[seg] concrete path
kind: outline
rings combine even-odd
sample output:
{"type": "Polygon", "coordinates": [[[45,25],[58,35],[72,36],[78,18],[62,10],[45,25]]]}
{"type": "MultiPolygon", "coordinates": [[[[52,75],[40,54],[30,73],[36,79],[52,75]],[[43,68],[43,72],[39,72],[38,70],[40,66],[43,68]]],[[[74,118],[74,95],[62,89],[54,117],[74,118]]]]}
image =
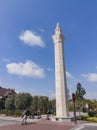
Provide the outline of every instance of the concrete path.
{"type": "Polygon", "coordinates": [[[97,130],[97,123],[93,123],[85,121],[77,121],[77,123],[75,127],[69,130],[97,130]]]}
{"type": "Polygon", "coordinates": [[[91,123],[84,121],[77,121],[77,122],[76,126],[73,122],[65,123],[67,122],[55,122],[50,120],[46,120],[46,116],[42,116],[44,117],[41,119],[29,119],[27,120],[28,124],[26,125],[21,125],[21,122],[22,118],[16,118],[12,117],[0,116],[0,130],[97,130],[97,123],[91,123]]]}
{"type": "MultiPolygon", "coordinates": [[[[22,118],[21,117],[19,118],[20,117],[17,118],[9,116],[0,116],[0,126],[6,126],[16,124],[21,124],[22,118]]],[[[35,120],[31,119],[27,119],[27,121],[29,124],[34,123],[37,121],[39,121],[39,119],[33,119],[35,120]]]]}
{"type": "Polygon", "coordinates": [[[3,124],[0,126],[0,130],[69,130],[74,127],[75,127],[74,123],[69,123],[57,122],[53,122],[49,120],[46,120],[42,119],[34,121],[32,119],[32,123],[30,118],[30,120],[28,120],[28,124],[26,125],[21,125],[21,121],[13,120],[9,121],[11,120],[1,120],[0,118],[0,124],[3,124]]]}

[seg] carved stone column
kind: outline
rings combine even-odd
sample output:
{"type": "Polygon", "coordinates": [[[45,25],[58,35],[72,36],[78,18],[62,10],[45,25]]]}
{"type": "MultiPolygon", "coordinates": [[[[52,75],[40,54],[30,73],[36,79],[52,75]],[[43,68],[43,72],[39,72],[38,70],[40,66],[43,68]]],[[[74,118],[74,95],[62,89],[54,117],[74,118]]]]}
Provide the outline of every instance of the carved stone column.
{"type": "Polygon", "coordinates": [[[65,64],[64,53],[64,34],[63,36],[62,31],[58,22],[57,25],[55,29],[55,33],[52,37],[54,42],[55,60],[55,77],[56,93],[56,118],[59,117],[57,118],[61,118],[61,119],[69,116],[68,105],[67,89],[66,76],[65,64]]]}

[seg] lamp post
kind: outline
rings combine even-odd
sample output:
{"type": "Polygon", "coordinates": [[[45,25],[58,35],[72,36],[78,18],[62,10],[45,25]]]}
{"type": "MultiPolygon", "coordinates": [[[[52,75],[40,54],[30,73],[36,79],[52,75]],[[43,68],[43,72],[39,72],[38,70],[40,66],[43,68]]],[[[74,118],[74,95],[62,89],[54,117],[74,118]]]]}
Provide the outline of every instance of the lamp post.
{"type": "Polygon", "coordinates": [[[76,124],[77,123],[76,116],[76,112],[75,103],[76,97],[74,93],[72,93],[72,98],[73,104],[74,116],[74,123],[76,124]]]}

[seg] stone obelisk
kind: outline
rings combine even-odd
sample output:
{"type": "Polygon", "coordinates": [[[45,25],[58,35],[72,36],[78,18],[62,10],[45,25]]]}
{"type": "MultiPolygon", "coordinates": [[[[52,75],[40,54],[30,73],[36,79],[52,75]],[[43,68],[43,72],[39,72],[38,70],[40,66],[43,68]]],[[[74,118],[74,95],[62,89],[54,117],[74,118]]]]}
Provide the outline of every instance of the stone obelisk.
{"type": "Polygon", "coordinates": [[[67,89],[66,78],[65,64],[64,53],[64,39],[65,39],[59,24],[58,22],[57,25],[55,29],[55,33],[52,37],[54,42],[55,60],[55,78],[56,94],[56,117],[60,119],[64,118],[69,116],[68,105],[67,89]]]}

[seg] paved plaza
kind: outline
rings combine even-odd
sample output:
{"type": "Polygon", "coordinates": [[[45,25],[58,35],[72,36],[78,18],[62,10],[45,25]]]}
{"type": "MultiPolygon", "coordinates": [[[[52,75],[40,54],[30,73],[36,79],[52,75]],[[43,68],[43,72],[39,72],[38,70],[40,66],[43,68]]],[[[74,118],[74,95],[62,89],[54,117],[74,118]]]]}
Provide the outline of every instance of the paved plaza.
{"type": "Polygon", "coordinates": [[[40,120],[42,119],[35,121],[32,120],[32,123],[31,120],[29,121],[27,125],[21,125],[21,121],[11,120],[12,121],[8,120],[1,120],[0,118],[0,122],[1,126],[0,124],[0,130],[68,130],[75,126],[73,123],[67,123],[53,122],[49,120],[42,120],[44,119],[40,120]]]}
{"type": "Polygon", "coordinates": [[[90,123],[82,121],[78,121],[76,125],[75,126],[74,122],[68,122],[70,123],[64,122],[57,122],[49,120],[46,120],[46,118],[38,119],[28,119],[28,124],[26,125],[21,125],[21,120],[22,120],[21,118],[17,118],[11,117],[0,116],[0,130],[97,130],[97,123],[90,123]]]}

